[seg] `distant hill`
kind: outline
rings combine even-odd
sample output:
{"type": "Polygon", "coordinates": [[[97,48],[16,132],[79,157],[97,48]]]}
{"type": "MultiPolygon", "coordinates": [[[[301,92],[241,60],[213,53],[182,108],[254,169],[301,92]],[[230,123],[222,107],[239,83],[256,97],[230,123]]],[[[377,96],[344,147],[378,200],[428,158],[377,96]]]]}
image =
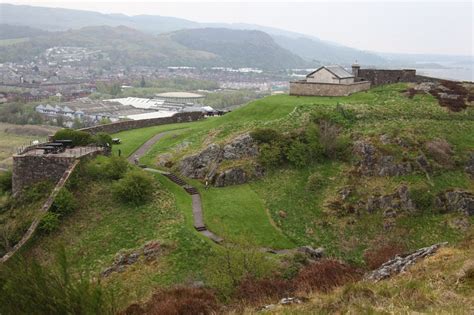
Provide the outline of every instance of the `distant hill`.
{"type": "MultiPolygon", "coordinates": [[[[308,61],[318,60],[324,63],[339,63],[350,64],[356,59],[364,63],[374,65],[385,64],[384,58],[372,53],[364,52],[349,47],[336,45],[311,36],[264,26],[240,23],[200,23],[178,18],[149,15],[128,16],[121,14],[105,14],[89,11],[14,5],[6,4],[0,4],[0,10],[2,14],[2,22],[14,25],[28,26],[51,31],[62,31],[90,26],[125,26],[153,34],[161,34],[185,29],[208,28],[221,28],[241,30],[256,30],[264,32],[273,37],[277,44],[308,61]]],[[[198,36],[202,32],[191,33],[198,36]]],[[[185,41],[190,44],[190,39],[185,41]]],[[[245,55],[240,57],[245,60],[245,55]]]]}
{"type": "Polygon", "coordinates": [[[5,24],[0,24],[0,40],[5,39],[25,38],[28,37],[43,35],[49,33],[43,30],[30,27],[26,26],[20,26],[5,24]]]}
{"type": "Polygon", "coordinates": [[[125,26],[112,27],[108,26],[96,26],[60,32],[54,32],[30,38],[28,41],[6,46],[0,46],[0,62],[12,60],[20,61],[28,59],[40,54],[50,47],[57,46],[78,46],[99,49],[107,53],[112,63],[124,65],[174,66],[178,65],[197,66],[257,67],[264,69],[276,69],[296,67],[305,65],[305,60],[278,46],[268,34],[258,31],[231,30],[225,29],[198,29],[184,30],[166,34],[154,35],[136,30],[125,26]]]}
{"type": "Polygon", "coordinates": [[[265,33],[260,31],[251,30],[233,30],[222,28],[205,28],[203,29],[194,29],[178,31],[171,34],[171,38],[180,44],[185,46],[190,49],[209,52],[219,56],[219,64],[226,65],[233,65],[237,67],[282,68],[287,68],[300,67],[306,64],[302,58],[281,47],[274,41],[272,37],[265,33]]]}

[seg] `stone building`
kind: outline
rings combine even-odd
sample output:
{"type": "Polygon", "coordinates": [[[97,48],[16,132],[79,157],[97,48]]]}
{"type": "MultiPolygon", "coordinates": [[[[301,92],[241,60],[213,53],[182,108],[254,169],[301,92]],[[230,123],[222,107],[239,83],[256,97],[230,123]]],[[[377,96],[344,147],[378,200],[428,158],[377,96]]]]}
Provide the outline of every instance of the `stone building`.
{"type": "Polygon", "coordinates": [[[323,66],[308,74],[304,80],[290,82],[290,95],[303,96],[346,96],[356,92],[364,91],[370,89],[370,82],[361,80],[356,82],[355,80],[355,76],[340,66],[333,65],[331,66],[323,66]]]}
{"type": "Polygon", "coordinates": [[[361,69],[359,64],[352,64],[352,73],[356,82],[367,81],[371,82],[372,86],[376,86],[385,84],[389,84],[401,82],[417,82],[418,80],[415,69],[361,69]]]}

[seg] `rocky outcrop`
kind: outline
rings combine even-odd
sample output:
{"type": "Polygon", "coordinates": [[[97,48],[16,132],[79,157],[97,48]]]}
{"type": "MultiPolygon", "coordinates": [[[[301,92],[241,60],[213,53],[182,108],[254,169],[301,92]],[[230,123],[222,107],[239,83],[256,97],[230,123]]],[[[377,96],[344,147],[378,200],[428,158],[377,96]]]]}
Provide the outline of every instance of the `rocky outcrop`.
{"type": "Polygon", "coordinates": [[[353,152],[359,159],[356,165],[358,173],[365,176],[397,176],[406,175],[414,171],[411,162],[407,161],[397,162],[393,156],[389,155],[383,155],[378,151],[374,145],[367,141],[363,140],[355,141],[353,152]]]}
{"type": "Polygon", "coordinates": [[[396,192],[392,194],[380,196],[375,196],[369,197],[366,204],[366,208],[368,212],[372,213],[378,210],[384,210],[384,217],[392,217],[396,216],[398,211],[409,211],[414,210],[414,206],[412,201],[410,198],[408,188],[406,185],[403,185],[398,188],[396,192]]]}
{"type": "Polygon", "coordinates": [[[366,280],[379,281],[388,278],[392,276],[406,271],[408,267],[414,264],[418,261],[428,256],[432,255],[442,246],[448,243],[440,243],[431,246],[419,249],[407,255],[397,256],[383,264],[382,266],[375,270],[369,273],[365,276],[366,280]]]}
{"type": "Polygon", "coordinates": [[[182,174],[188,177],[198,179],[207,179],[216,186],[219,187],[246,183],[252,178],[263,176],[263,169],[259,166],[255,166],[254,169],[244,169],[240,167],[234,167],[222,171],[218,171],[222,162],[233,160],[239,160],[249,158],[255,158],[258,154],[258,146],[249,134],[245,134],[235,138],[229,143],[222,146],[214,143],[210,145],[202,151],[200,153],[186,157],[181,161],[180,168],[182,174]]]}
{"type": "Polygon", "coordinates": [[[436,199],[435,203],[437,208],[441,210],[441,212],[460,212],[470,216],[474,215],[474,194],[470,192],[461,190],[450,190],[439,194],[436,199]]]}
{"type": "Polygon", "coordinates": [[[137,250],[129,252],[119,253],[115,256],[114,262],[111,266],[102,271],[100,275],[103,277],[107,277],[114,272],[121,272],[125,271],[127,267],[135,263],[142,257],[147,261],[151,261],[155,259],[162,253],[163,249],[162,245],[158,242],[154,241],[150,241],[141,248],[137,250]]]}

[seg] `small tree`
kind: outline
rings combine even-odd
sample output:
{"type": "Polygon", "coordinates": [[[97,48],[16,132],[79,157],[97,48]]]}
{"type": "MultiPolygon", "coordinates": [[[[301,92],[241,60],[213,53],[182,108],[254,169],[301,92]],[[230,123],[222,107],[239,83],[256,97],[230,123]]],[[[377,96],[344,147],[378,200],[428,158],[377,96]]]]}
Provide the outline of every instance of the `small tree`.
{"type": "Polygon", "coordinates": [[[125,176],[116,183],[113,188],[114,195],[119,199],[127,203],[136,205],[140,205],[145,203],[151,199],[155,188],[155,181],[153,177],[143,171],[139,170],[133,170],[126,173],[125,176]]]}
{"type": "Polygon", "coordinates": [[[74,211],[77,207],[77,203],[73,195],[70,191],[65,188],[62,188],[59,192],[54,201],[51,207],[51,211],[61,216],[66,215],[74,211]]]}
{"type": "Polygon", "coordinates": [[[112,139],[110,135],[104,132],[99,132],[93,136],[93,142],[100,146],[107,146],[107,144],[110,148],[112,145],[112,139]]]}

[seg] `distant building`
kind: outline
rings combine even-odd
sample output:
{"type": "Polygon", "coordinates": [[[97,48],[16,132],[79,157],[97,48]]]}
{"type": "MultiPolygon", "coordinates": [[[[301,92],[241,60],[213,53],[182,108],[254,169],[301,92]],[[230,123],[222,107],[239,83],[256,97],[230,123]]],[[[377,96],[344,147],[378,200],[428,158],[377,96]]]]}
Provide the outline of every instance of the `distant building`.
{"type": "Polygon", "coordinates": [[[155,99],[157,100],[161,100],[169,102],[174,103],[193,104],[200,103],[204,100],[205,96],[199,94],[187,92],[168,92],[164,93],[160,93],[155,95],[155,99]]]}
{"type": "Polygon", "coordinates": [[[317,69],[306,76],[306,82],[319,83],[345,84],[349,84],[354,83],[354,75],[347,71],[343,67],[336,65],[330,66],[323,66],[317,69]]]}
{"type": "Polygon", "coordinates": [[[329,66],[323,66],[308,74],[305,79],[297,81],[290,82],[290,95],[301,96],[346,96],[356,92],[364,91],[370,89],[370,82],[366,81],[360,81],[356,82],[354,74],[351,73],[342,67],[337,65],[333,65],[329,66]]]}

